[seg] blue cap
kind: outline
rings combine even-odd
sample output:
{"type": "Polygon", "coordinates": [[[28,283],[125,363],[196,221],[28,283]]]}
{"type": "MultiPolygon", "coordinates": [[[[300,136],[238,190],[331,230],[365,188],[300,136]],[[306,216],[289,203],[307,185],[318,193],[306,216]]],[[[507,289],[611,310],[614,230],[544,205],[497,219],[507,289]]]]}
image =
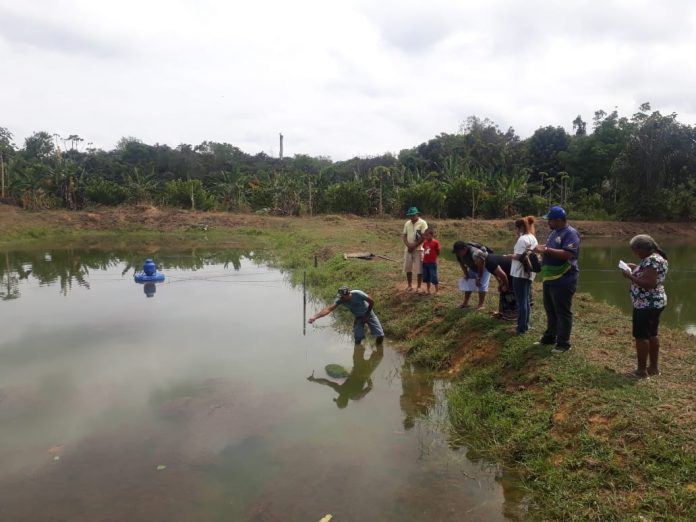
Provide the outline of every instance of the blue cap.
{"type": "Polygon", "coordinates": [[[558,206],[553,206],[546,215],[543,216],[544,219],[559,219],[566,220],[566,211],[562,207],[558,206]]]}

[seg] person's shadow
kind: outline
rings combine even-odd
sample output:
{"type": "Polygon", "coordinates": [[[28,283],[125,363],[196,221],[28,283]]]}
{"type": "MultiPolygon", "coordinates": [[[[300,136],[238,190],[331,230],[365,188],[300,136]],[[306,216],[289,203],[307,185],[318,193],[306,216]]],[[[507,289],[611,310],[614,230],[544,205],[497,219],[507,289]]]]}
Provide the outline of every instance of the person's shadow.
{"type": "Polygon", "coordinates": [[[306,379],[309,381],[325,385],[331,387],[339,396],[333,399],[338,408],[346,408],[350,400],[358,401],[367,395],[372,389],[373,385],[371,375],[380,363],[384,355],[383,346],[378,345],[367,360],[364,358],[365,348],[362,344],[356,344],[354,349],[353,358],[353,367],[345,381],[341,384],[325,378],[315,378],[314,373],[306,379]]]}

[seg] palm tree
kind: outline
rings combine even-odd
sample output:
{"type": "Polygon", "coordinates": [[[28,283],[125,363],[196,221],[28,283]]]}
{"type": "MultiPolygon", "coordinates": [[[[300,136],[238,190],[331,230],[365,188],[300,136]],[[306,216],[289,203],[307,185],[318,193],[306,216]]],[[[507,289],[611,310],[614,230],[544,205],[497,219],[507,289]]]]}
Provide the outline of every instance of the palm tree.
{"type": "Polygon", "coordinates": [[[128,198],[131,202],[138,204],[148,204],[152,202],[152,197],[158,186],[158,183],[155,177],[154,169],[149,175],[142,175],[137,167],[133,167],[133,173],[124,175],[124,182],[129,193],[128,198]]]}
{"type": "Polygon", "coordinates": [[[47,188],[50,183],[50,179],[48,170],[44,165],[38,164],[32,164],[23,169],[14,177],[10,186],[10,191],[21,203],[23,208],[32,210],[49,208],[51,206],[47,188]]]}
{"type": "Polygon", "coordinates": [[[496,181],[495,189],[505,218],[510,217],[516,213],[516,204],[527,192],[527,183],[529,176],[529,172],[524,169],[517,173],[507,176],[500,176],[496,181]]]}

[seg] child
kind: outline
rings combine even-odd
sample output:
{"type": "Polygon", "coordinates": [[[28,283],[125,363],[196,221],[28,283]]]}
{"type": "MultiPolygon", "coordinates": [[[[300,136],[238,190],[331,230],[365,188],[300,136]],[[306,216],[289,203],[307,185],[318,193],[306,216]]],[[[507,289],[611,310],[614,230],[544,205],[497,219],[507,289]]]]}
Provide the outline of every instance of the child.
{"type": "Polygon", "coordinates": [[[426,284],[428,295],[430,292],[431,283],[434,285],[435,293],[438,293],[438,284],[439,284],[437,272],[437,259],[440,252],[440,244],[438,240],[434,239],[434,228],[427,228],[424,233],[425,239],[423,243],[424,252],[423,253],[423,280],[426,284]]]}

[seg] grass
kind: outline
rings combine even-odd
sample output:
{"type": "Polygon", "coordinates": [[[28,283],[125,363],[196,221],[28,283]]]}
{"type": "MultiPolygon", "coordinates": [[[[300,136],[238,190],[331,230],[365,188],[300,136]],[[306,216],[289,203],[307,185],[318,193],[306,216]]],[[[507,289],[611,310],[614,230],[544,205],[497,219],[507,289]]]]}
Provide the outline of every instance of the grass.
{"type": "MultiPolygon", "coordinates": [[[[696,520],[696,411],[694,407],[696,356],[695,341],[681,332],[665,329],[660,333],[663,345],[663,376],[638,382],[623,375],[635,363],[628,319],[618,310],[580,294],[576,296],[572,352],[554,356],[547,347],[533,345],[544,322],[539,293],[533,317],[537,335],[509,336],[510,323],[495,321],[487,314],[457,308],[461,298],[452,284],[460,271],[451,261],[441,263],[442,293],[435,298],[402,291],[400,224],[391,220],[370,220],[326,215],[310,219],[268,219],[235,216],[227,225],[204,230],[186,225],[162,232],[137,223],[100,230],[77,231],[69,225],[16,227],[2,242],[56,239],[62,242],[84,237],[108,241],[136,238],[147,240],[174,240],[191,243],[251,245],[262,249],[264,258],[289,273],[292,283],[301,284],[304,271],[316,305],[333,300],[337,286],[344,284],[367,291],[376,299],[376,309],[388,337],[399,342],[410,361],[438,371],[452,381],[448,404],[454,443],[463,444],[485,458],[502,464],[519,476],[528,495],[528,518],[539,520],[696,520]],[[346,259],[343,252],[373,251],[398,261],[346,259]]],[[[474,238],[488,242],[513,244],[510,231],[495,224],[466,221],[445,223],[440,229],[440,240],[446,245],[455,238],[474,238]]],[[[495,307],[495,298],[489,299],[488,309],[495,307]]],[[[351,319],[343,313],[346,328],[351,319]]]]}
{"type": "MultiPolygon", "coordinates": [[[[450,392],[449,410],[452,423],[465,442],[483,456],[519,470],[531,501],[529,507],[531,517],[547,520],[695,520],[696,512],[694,479],[696,475],[696,440],[692,418],[681,423],[671,407],[680,403],[679,396],[666,393],[660,378],[643,381],[630,379],[606,365],[589,360],[583,353],[601,346],[603,340],[598,334],[605,327],[627,321],[612,308],[595,303],[586,296],[579,296],[576,329],[578,339],[571,353],[551,356],[547,348],[531,345],[528,337],[512,337],[503,342],[495,361],[482,367],[468,368],[450,392]],[[596,315],[602,321],[594,323],[596,315]]],[[[616,347],[626,358],[627,366],[631,364],[630,347],[616,347]]],[[[693,381],[687,386],[693,391],[693,381]]]]}

